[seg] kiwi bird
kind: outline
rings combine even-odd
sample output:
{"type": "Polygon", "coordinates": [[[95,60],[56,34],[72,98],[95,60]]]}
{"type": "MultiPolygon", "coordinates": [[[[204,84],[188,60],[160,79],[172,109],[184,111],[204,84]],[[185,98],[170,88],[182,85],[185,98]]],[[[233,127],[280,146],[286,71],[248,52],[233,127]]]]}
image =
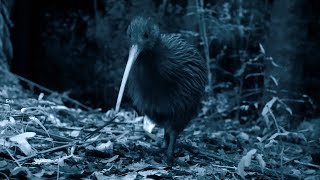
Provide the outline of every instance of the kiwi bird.
{"type": "Polygon", "coordinates": [[[159,27],[149,18],[139,16],[133,19],[129,25],[127,31],[127,35],[130,47],[129,55],[119,92],[116,108],[118,112],[121,101],[127,80],[128,80],[128,91],[134,105],[140,113],[146,115],[165,130],[163,147],[166,148],[167,164],[171,166],[174,158],[174,150],[177,137],[186,126],[191,119],[196,116],[201,103],[207,81],[207,69],[206,64],[196,48],[176,34],[166,34],[160,33],[159,27]]]}

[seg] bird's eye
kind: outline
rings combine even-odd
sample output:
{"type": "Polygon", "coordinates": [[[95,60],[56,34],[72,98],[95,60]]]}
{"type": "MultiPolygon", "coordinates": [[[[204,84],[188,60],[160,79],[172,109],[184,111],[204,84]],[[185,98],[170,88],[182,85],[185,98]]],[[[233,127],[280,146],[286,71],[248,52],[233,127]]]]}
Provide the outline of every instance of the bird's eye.
{"type": "Polygon", "coordinates": [[[144,38],[146,38],[146,40],[149,36],[148,33],[145,32],[144,34],[144,38]]]}

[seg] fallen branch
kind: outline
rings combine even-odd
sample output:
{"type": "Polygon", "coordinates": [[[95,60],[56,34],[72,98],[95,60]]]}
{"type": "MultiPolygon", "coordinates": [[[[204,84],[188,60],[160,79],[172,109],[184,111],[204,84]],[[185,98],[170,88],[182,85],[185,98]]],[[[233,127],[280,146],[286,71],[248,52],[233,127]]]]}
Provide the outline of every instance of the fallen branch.
{"type": "Polygon", "coordinates": [[[8,71],[3,69],[0,69],[1,70],[4,72],[14,76],[18,78],[18,79],[27,83],[42,90],[47,92],[48,93],[54,94],[58,94],[61,98],[66,100],[80,107],[81,107],[86,110],[90,111],[94,110],[93,109],[83,104],[76,100],[66,96],[54,91],[47,88],[32,81],[23,77],[8,71]]]}

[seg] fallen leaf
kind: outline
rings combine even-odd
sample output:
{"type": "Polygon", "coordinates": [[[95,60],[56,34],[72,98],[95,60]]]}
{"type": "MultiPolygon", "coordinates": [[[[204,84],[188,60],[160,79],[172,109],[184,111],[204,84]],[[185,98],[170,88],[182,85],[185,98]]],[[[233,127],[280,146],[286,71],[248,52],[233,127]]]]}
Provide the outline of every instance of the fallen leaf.
{"type": "Polygon", "coordinates": [[[260,154],[257,154],[256,157],[258,161],[262,172],[264,172],[264,170],[266,166],[266,164],[262,157],[264,155],[260,154]]]}
{"type": "Polygon", "coordinates": [[[273,105],[278,98],[277,97],[273,97],[271,100],[266,103],[262,111],[262,116],[266,116],[269,111],[269,109],[271,109],[273,105]]]}
{"type": "Polygon", "coordinates": [[[96,150],[101,151],[103,151],[113,149],[113,143],[110,141],[106,142],[108,143],[101,143],[96,146],[96,150]]]}
{"type": "Polygon", "coordinates": [[[151,133],[154,127],[155,127],[155,123],[154,123],[146,116],[145,116],[143,125],[143,129],[147,132],[151,133]]]}
{"type": "Polygon", "coordinates": [[[30,155],[34,153],[34,151],[29,143],[28,144],[27,138],[30,138],[35,136],[37,134],[33,132],[24,132],[26,133],[19,134],[8,139],[12,142],[16,143],[16,146],[26,155],[30,155]]]}
{"type": "Polygon", "coordinates": [[[248,174],[244,171],[245,167],[246,167],[250,166],[252,157],[257,151],[256,149],[253,149],[248,152],[247,153],[245,156],[243,156],[238,164],[237,169],[237,174],[241,176],[242,178],[246,178],[244,177],[248,174]]]}

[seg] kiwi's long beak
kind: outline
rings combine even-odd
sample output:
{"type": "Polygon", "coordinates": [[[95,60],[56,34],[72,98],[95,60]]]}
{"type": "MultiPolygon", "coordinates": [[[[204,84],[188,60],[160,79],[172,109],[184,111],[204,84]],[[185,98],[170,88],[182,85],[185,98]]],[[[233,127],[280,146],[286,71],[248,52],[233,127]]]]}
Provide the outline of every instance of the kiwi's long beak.
{"type": "Polygon", "coordinates": [[[123,76],[120,88],[118,95],[117,101],[116,103],[116,107],[115,109],[116,113],[120,111],[119,110],[121,103],[125,87],[127,81],[131,68],[138,56],[140,52],[138,45],[132,45],[131,49],[130,47],[129,55],[125,70],[123,76]]]}

